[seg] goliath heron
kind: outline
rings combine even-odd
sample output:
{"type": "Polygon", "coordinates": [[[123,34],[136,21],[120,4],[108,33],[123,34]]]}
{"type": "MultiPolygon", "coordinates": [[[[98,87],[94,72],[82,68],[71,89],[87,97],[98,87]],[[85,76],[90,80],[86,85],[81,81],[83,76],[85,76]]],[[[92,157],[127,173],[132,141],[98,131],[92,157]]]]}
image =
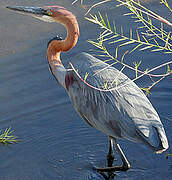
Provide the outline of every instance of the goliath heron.
{"type": "Polygon", "coordinates": [[[124,171],[128,170],[131,167],[129,163],[116,140],[117,138],[130,140],[136,142],[141,142],[145,144],[157,153],[161,153],[168,148],[168,143],[163,126],[157,113],[148,99],[138,86],[122,72],[102,61],[86,53],[81,53],[71,58],[70,61],[73,66],[77,70],[77,73],[72,69],[65,69],[60,58],[60,53],[68,51],[74,47],[78,41],[79,31],[78,23],[76,17],[69,11],[63,7],[57,6],[33,7],[13,6],[9,7],[9,9],[29,14],[44,21],[59,22],[65,26],[67,30],[67,36],[65,41],[58,37],[53,38],[48,44],[47,51],[47,59],[52,73],[60,84],[64,87],[68,94],[75,109],[82,118],[91,126],[105,133],[109,138],[109,152],[107,156],[108,163],[108,167],[102,168],[97,168],[97,170],[106,172],[119,170],[124,171]],[[121,157],[123,164],[122,166],[113,166],[113,161],[114,157],[113,152],[113,142],[115,142],[116,147],[121,157]],[[119,87],[108,91],[102,91],[98,89],[106,83],[113,84],[115,78],[118,81],[119,87]],[[86,73],[88,76],[85,82],[77,75],[78,72],[83,79],[86,73]],[[89,84],[93,85],[98,88],[92,88],[89,84]]]}

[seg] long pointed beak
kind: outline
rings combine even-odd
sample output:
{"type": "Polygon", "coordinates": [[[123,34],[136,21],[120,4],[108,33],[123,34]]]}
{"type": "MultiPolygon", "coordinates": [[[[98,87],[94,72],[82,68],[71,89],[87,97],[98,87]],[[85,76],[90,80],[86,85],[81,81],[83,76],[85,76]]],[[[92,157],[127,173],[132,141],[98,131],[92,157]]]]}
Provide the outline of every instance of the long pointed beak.
{"type": "Polygon", "coordinates": [[[47,16],[49,15],[46,9],[45,9],[41,7],[31,7],[17,6],[7,6],[8,9],[20,12],[25,14],[26,12],[26,14],[39,15],[37,16],[42,15],[40,16],[44,15],[48,15],[47,16]]]}
{"type": "Polygon", "coordinates": [[[32,7],[16,6],[7,6],[8,9],[13,10],[20,13],[30,15],[36,18],[46,22],[55,22],[54,18],[52,16],[52,12],[50,10],[49,11],[47,7],[32,7]]]}

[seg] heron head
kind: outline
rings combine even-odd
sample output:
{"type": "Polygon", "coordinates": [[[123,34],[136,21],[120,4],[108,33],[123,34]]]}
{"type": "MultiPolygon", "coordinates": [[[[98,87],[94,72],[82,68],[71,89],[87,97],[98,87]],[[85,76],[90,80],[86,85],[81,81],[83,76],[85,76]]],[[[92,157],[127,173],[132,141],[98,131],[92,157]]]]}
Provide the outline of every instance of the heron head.
{"type": "MultiPolygon", "coordinates": [[[[23,14],[27,14],[44,21],[49,22],[58,22],[62,24],[66,27],[67,31],[67,35],[66,39],[61,41],[61,39],[57,38],[53,39],[57,41],[53,41],[56,42],[58,41],[58,51],[62,51],[65,52],[69,50],[75,46],[77,42],[79,34],[79,28],[78,23],[75,16],[69,11],[64,8],[65,7],[57,6],[34,7],[16,6],[8,6],[7,8],[11,10],[13,10],[23,14]]],[[[56,46],[57,48],[57,43],[56,46]]]]}
{"type": "Polygon", "coordinates": [[[72,15],[72,13],[68,11],[63,7],[59,6],[50,6],[38,7],[34,7],[18,6],[7,6],[8,9],[16,11],[20,13],[30,15],[41,20],[48,22],[63,22],[65,17],[69,15],[72,15]]]}

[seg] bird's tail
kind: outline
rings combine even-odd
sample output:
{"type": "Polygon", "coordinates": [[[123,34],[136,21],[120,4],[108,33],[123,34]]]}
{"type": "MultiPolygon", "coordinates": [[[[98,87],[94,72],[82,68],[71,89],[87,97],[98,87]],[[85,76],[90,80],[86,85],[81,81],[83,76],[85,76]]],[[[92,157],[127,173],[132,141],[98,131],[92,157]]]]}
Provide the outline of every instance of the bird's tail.
{"type": "Polygon", "coordinates": [[[160,127],[156,128],[158,127],[153,127],[157,133],[159,140],[159,146],[158,147],[154,147],[154,149],[152,149],[156,152],[155,153],[159,154],[167,150],[169,146],[168,143],[168,142],[165,131],[163,127],[160,127]]]}
{"type": "Polygon", "coordinates": [[[155,153],[159,154],[167,150],[169,146],[168,143],[168,142],[165,131],[162,125],[158,125],[157,127],[153,126],[149,127],[149,135],[147,136],[146,137],[144,133],[143,132],[143,131],[138,130],[137,132],[139,136],[141,139],[141,141],[148,145],[155,153]]]}

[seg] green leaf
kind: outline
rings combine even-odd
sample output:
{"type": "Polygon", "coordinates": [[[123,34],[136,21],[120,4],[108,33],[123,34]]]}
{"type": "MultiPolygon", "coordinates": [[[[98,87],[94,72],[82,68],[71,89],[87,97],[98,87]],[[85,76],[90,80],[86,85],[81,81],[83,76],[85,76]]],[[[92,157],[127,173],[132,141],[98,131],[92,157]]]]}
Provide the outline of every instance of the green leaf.
{"type": "Polygon", "coordinates": [[[162,51],[165,49],[159,48],[157,49],[150,50],[152,51],[150,52],[162,51]]]}
{"type": "Polygon", "coordinates": [[[159,46],[158,42],[154,39],[154,41],[158,47],[159,47],[159,46]]]}
{"type": "Polygon", "coordinates": [[[143,38],[148,45],[149,43],[147,39],[146,39],[144,35],[142,35],[143,38]]]}
{"type": "Polygon", "coordinates": [[[135,71],[136,77],[137,79],[138,69],[139,65],[140,67],[141,61],[137,62],[133,62],[133,63],[135,67],[135,71]]]}
{"type": "Polygon", "coordinates": [[[169,41],[171,32],[169,32],[167,38],[166,37],[166,42],[165,47],[167,47],[169,43],[167,42],[169,41]]]}
{"type": "Polygon", "coordinates": [[[141,90],[145,91],[146,95],[150,95],[151,93],[149,88],[141,88],[141,90]]]}
{"type": "Polygon", "coordinates": [[[1,133],[0,136],[0,143],[5,144],[10,144],[19,142],[19,141],[17,137],[17,136],[14,135],[14,131],[12,130],[10,129],[12,128],[7,128],[4,132],[3,134],[1,129],[0,132],[1,133]]]}
{"type": "Polygon", "coordinates": [[[84,79],[85,82],[87,78],[89,73],[86,72],[84,79]]]}
{"type": "Polygon", "coordinates": [[[147,27],[145,26],[141,26],[136,29],[143,29],[147,27]]]}
{"type": "Polygon", "coordinates": [[[119,58],[118,57],[118,48],[117,46],[115,53],[115,59],[119,58]]]}
{"type": "Polygon", "coordinates": [[[136,31],[137,35],[137,39],[139,43],[140,41],[140,37],[138,31],[136,31]]]}
{"type": "Polygon", "coordinates": [[[135,48],[134,48],[129,52],[130,54],[140,47],[141,46],[143,45],[141,44],[137,44],[139,45],[135,46],[135,48]]]}
{"type": "Polygon", "coordinates": [[[110,42],[109,44],[114,44],[118,42],[120,42],[126,40],[126,38],[121,38],[115,41],[110,42]]]}
{"type": "Polygon", "coordinates": [[[108,83],[107,80],[104,84],[104,89],[108,89],[108,83]]]}
{"type": "Polygon", "coordinates": [[[105,27],[107,27],[105,22],[100,12],[98,12],[99,16],[101,19],[101,21],[105,27]]]}
{"type": "Polygon", "coordinates": [[[134,22],[136,23],[141,22],[143,21],[141,20],[135,20],[134,22]]]}
{"type": "Polygon", "coordinates": [[[141,51],[152,48],[154,46],[151,45],[149,46],[147,46],[140,49],[140,51],[141,51]]]}
{"type": "Polygon", "coordinates": [[[107,36],[111,35],[112,33],[113,32],[109,32],[103,35],[99,35],[101,36],[98,38],[98,40],[103,39],[107,36]]]}
{"type": "Polygon", "coordinates": [[[131,40],[131,41],[126,42],[119,45],[119,47],[127,45],[134,43],[136,43],[135,40],[131,40]]]}
{"type": "Polygon", "coordinates": [[[167,65],[167,73],[170,72],[170,67],[171,66],[167,65]]]}
{"type": "Polygon", "coordinates": [[[130,39],[134,38],[133,37],[132,32],[132,28],[130,28],[130,39]]]}
{"type": "Polygon", "coordinates": [[[106,15],[106,19],[108,26],[109,29],[112,30],[110,24],[107,14],[106,15]]]}
{"type": "Polygon", "coordinates": [[[132,11],[131,13],[126,13],[122,15],[126,16],[134,15],[134,14],[132,11]]]}
{"type": "Polygon", "coordinates": [[[121,36],[124,36],[124,32],[122,26],[121,27],[121,36]]]}
{"type": "Polygon", "coordinates": [[[114,21],[113,23],[114,33],[116,34],[117,33],[117,29],[114,21]]]}
{"type": "Polygon", "coordinates": [[[106,41],[113,39],[119,36],[117,35],[113,35],[115,36],[112,36],[108,38],[103,39],[103,42],[106,41]]]}
{"type": "Polygon", "coordinates": [[[166,54],[171,54],[172,52],[168,51],[169,52],[163,52],[166,54]]]}

